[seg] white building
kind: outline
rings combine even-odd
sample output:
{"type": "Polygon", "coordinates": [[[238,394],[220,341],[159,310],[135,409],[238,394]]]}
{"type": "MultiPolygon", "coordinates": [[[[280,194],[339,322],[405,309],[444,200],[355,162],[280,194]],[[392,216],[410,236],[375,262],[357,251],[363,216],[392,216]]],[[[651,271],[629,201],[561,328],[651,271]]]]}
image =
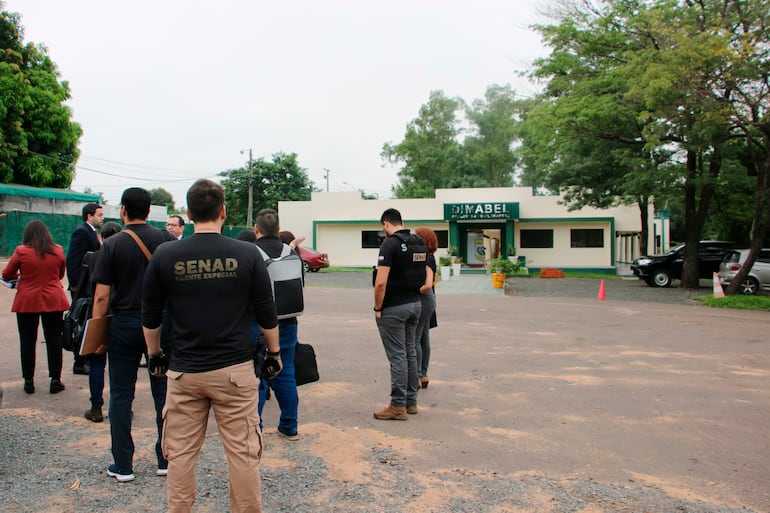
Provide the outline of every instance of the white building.
{"type": "MultiPolygon", "coordinates": [[[[531,187],[506,188],[436,189],[435,198],[412,199],[363,200],[359,192],[313,192],[310,201],[279,202],[279,213],[282,228],[307,237],[306,245],[327,253],[332,266],[370,267],[376,264],[379,245],[384,237],[379,219],[384,209],[394,208],[400,211],[406,227],[412,229],[422,226],[432,228],[439,237],[438,256],[445,255],[447,246],[456,246],[465,266],[483,268],[486,260],[510,253],[511,248],[531,268],[555,267],[565,270],[587,270],[613,273],[621,265],[639,256],[639,242],[641,234],[641,218],[638,205],[620,206],[602,210],[591,207],[569,212],[559,196],[535,196],[531,187]]],[[[648,207],[649,225],[648,249],[654,249],[655,236],[668,229],[668,223],[656,223],[651,203],[648,207]]],[[[661,238],[669,239],[666,232],[661,238]]]]}

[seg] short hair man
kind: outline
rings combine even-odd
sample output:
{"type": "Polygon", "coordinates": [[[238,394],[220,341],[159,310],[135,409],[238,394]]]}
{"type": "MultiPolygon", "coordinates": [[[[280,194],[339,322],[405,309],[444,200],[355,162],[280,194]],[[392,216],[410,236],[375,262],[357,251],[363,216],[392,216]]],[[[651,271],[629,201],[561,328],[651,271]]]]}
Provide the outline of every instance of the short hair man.
{"type": "MultiPolygon", "coordinates": [[[[294,362],[294,355],[297,342],[297,317],[293,317],[279,320],[279,341],[283,371],[270,381],[263,380],[260,384],[259,405],[260,419],[266,401],[268,387],[273,389],[281,412],[277,430],[280,436],[293,441],[298,440],[298,398],[294,362]]],[[[280,230],[278,213],[273,209],[263,209],[256,215],[255,222],[256,245],[264,251],[270,258],[276,258],[281,255],[285,245],[278,237],[280,230]]],[[[299,301],[303,301],[301,288],[297,290],[290,290],[290,294],[300,294],[299,301]]],[[[298,267],[297,271],[302,274],[302,261],[298,259],[295,263],[298,267]]],[[[276,289],[276,300],[280,294],[276,289]]],[[[292,247],[291,252],[297,253],[292,247]]]]}
{"type": "MultiPolygon", "coordinates": [[[[133,232],[152,254],[163,242],[174,239],[169,233],[157,229],[147,224],[151,201],[149,191],[135,187],[124,190],[121,200],[121,216],[124,226],[123,230],[105,241],[97,258],[92,281],[96,283],[94,292],[93,317],[103,317],[110,310],[112,317],[108,333],[107,354],[109,369],[110,396],[109,411],[111,446],[114,463],[109,466],[107,474],[121,482],[132,481],[135,477],[133,470],[134,445],[131,432],[132,408],[139,365],[142,355],[147,353],[141,321],[142,280],[149,261],[138,244],[127,232],[133,232]]],[[[150,375],[150,385],[155,407],[158,436],[155,447],[158,465],[157,475],[166,475],[168,463],[161,450],[162,414],[166,391],[166,379],[150,375]]]]}
{"type": "MultiPolygon", "coordinates": [[[[66,260],[66,267],[71,297],[76,300],[77,286],[84,257],[88,252],[97,251],[101,245],[99,234],[99,230],[103,223],[104,219],[103,207],[96,203],[87,203],[82,209],[82,216],[83,222],[73,231],[69,244],[66,260]]],[[[80,356],[76,350],[74,356],[73,373],[88,375],[89,371],[86,356],[80,356]]]]}
{"type": "Polygon", "coordinates": [[[405,278],[413,266],[419,269],[420,264],[408,260],[408,247],[406,241],[411,237],[409,230],[404,228],[400,211],[390,208],[381,215],[381,223],[385,232],[388,236],[380,247],[374,290],[374,310],[377,325],[390,366],[391,382],[391,397],[390,404],[382,410],[374,413],[375,418],[381,420],[407,420],[406,414],[416,414],[418,385],[415,334],[421,311],[420,287],[425,279],[424,269],[426,261],[422,261],[422,280],[413,282],[405,278]]]}
{"type": "Polygon", "coordinates": [[[184,232],[185,222],[182,216],[178,215],[169,215],[166,224],[167,231],[171,233],[177,240],[181,240],[184,232]]]}
{"type": "Polygon", "coordinates": [[[259,468],[262,446],[259,430],[258,387],[249,321],[256,317],[265,337],[268,351],[262,372],[271,378],[281,370],[276,312],[268,273],[253,244],[235,240],[220,234],[226,217],[224,189],[211,180],[200,179],[187,192],[188,217],[194,222],[194,234],[174,244],[163,245],[155,254],[144,279],[143,323],[149,354],[148,366],[154,375],[166,373],[169,379],[166,407],[164,449],[169,461],[167,488],[169,513],[190,512],[195,498],[195,465],[206,434],[209,409],[213,407],[228,463],[230,487],[231,510],[246,513],[261,513],[261,498],[259,468]],[[172,320],[171,353],[170,362],[160,350],[160,328],[164,304],[172,320]]]}

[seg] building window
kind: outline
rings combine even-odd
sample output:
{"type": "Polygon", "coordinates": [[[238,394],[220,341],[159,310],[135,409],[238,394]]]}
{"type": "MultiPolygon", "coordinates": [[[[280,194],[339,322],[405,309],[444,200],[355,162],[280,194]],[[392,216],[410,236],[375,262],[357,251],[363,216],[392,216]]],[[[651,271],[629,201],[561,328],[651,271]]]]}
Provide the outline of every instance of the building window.
{"type": "Polygon", "coordinates": [[[553,248],[553,229],[533,230],[528,230],[522,229],[520,232],[520,248],[553,248]]]}
{"type": "Polygon", "coordinates": [[[571,248],[604,248],[604,229],[571,229],[571,248]]]}
{"type": "Polygon", "coordinates": [[[361,231],[361,248],[379,248],[383,241],[385,240],[386,236],[385,232],[381,230],[369,231],[361,231]]]}
{"type": "MultiPolygon", "coordinates": [[[[381,230],[377,231],[370,230],[370,231],[361,231],[361,247],[364,249],[372,249],[379,248],[386,237],[385,232],[381,230]]],[[[438,248],[444,248],[448,247],[448,230],[435,230],[438,241],[438,248]]]]}
{"type": "Polygon", "coordinates": [[[446,248],[449,246],[448,237],[448,230],[434,230],[437,237],[438,243],[438,248],[446,248]]]}

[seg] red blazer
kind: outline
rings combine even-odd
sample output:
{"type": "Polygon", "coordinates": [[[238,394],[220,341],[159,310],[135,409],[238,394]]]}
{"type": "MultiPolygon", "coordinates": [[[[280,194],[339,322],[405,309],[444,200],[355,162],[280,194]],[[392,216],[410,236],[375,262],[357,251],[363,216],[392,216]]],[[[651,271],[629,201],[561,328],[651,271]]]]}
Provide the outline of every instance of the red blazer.
{"type": "Polygon", "coordinates": [[[53,254],[47,254],[41,259],[30,246],[19,245],[16,249],[2,273],[3,279],[10,280],[19,277],[16,295],[12,305],[12,312],[27,313],[52,312],[63,312],[69,308],[69,303],[60,280],[65,276],[66,267],[63,250],[60,245],[55,245],[53,254]]]}

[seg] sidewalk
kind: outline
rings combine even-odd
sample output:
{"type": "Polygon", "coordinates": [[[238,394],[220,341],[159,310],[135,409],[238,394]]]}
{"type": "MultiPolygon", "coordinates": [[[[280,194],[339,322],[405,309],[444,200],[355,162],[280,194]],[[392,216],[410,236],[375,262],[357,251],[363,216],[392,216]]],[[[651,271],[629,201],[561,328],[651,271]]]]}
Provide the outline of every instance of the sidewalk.
{"type": "Polygon", "coordinates": [[[504,288],[497,289],[493,287],[491,277],[486,274],[460,274],[460,276],[453,276],[450,280],[444,281],[439,280],[436,286],[436,293],[439,295],[456,295],[460,294],[473,295],[504,296],[504,288]]]}

